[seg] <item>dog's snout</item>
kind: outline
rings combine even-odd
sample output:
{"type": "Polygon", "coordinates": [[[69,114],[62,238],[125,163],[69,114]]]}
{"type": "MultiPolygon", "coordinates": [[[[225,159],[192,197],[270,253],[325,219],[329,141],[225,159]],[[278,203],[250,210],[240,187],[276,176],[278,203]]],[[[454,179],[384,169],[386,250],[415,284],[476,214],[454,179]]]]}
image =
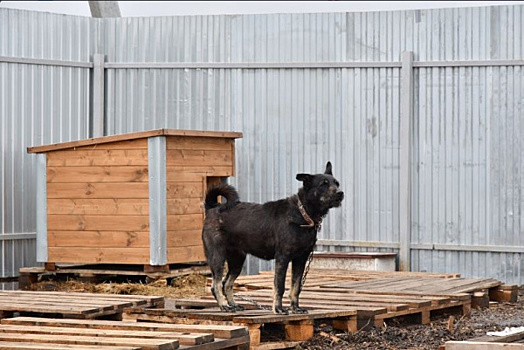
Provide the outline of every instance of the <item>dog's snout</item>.
{"type": "Polygon", "coordinates": [[[338,200],[343,200],[344,196],[344,192],[342,191],[338,191],[336,194],[338,200]]]}

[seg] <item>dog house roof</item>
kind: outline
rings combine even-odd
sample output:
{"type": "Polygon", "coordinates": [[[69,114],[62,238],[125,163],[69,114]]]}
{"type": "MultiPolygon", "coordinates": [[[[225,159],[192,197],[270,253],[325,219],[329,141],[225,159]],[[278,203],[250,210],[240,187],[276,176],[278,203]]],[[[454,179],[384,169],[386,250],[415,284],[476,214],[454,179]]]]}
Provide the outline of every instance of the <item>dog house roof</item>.
{"type": "Polygon", "coordinates": [[[241,132],[227,132],[207,131],[189,130],[167,129],[158,129],[156,130],[123,134],[94,138],[76,141],[52,144],[27,148],[27,153],[41,153],[78,147],[114,142],[159,136],[177,136],[200,137],[231,138],[235,139],[244,137],[241,132]]]}

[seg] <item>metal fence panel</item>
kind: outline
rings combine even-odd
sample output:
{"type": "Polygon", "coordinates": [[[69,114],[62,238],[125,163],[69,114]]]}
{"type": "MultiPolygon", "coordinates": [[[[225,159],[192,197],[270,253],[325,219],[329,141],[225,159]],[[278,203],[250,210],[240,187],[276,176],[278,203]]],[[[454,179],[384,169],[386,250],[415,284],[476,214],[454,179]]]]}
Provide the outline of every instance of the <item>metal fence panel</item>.
{"type": "MultiPolygon", "coordinates": [[[[413,177],[412,266],[415,270],[460,272],[467,276],[490,276],[512,283],[522,283],[520,262],[524,245],[519,234],[524,218],[521,213],[522,113],[522,67],[502,64],[497,67],[430,67],[436,61],[514,60],[523,58],[522,5],[471,8],[357,13],[291,14],[97,19],[0,9],[0,183],[2,190],[0,207],[2,236],[35,232],[33,160],[24,147],[90,137],[91,122],[90,67],[9,63],[1,57],[15,57],[90,62],[94,53],[106,54],[105,129],[106,135],[159,128],[242,131],[245,137],[237,142],[237,177],[231,180],[238,188],[243,200],[261,202],[287,196],[297,191],[296,172],[322,172],[326,161],[330,159],[347,195],[342,207],[330,213],[319,238],[329,243],[325,249],[344,251],[370,250],[364,243],[380,242],[375,251],[397,251],[399,238],[399,187],[400,61],[403,51],[413,51],[415,62],[425,61],[428,66],[415,68],[415,100],[413,177]],[[161,63],[180,63],[180,67],[158,68],[161,63]],[[361,66],[340,68],[336,64],[352,63],[361,66]],[[124,67],[129,63],[141,63],[147,66],[124,67]],[[245,64],[270,65],[274,67],[249,67],[245,64]],[[219,69],[205,64],[225,64],[219,69]]],[[[22,264],[32,265],[34,241],[25,235],[23,240],[2,240],[2,273],[9,276],[22,264]]],[[[246,267],[250,273],[269,268],[272,264],[251,259],[246,267]]]]}
{"type": "MultiPolygon", "coordinates": [[[[89,136],[89,101],[90,79],[89,69],[80,68],[0,62],[0,231],[1,277],[16,276],[20,267],[36,265],[34,232],[36,231],[35,206],[35,157],[27,154],[26,147],[85,138],[89,136]]],[[[88,61],[94,47],[92,37],[95,23],[86,18],[15,10],[0,9],[0,56],[77,61],[88,61]]]]}

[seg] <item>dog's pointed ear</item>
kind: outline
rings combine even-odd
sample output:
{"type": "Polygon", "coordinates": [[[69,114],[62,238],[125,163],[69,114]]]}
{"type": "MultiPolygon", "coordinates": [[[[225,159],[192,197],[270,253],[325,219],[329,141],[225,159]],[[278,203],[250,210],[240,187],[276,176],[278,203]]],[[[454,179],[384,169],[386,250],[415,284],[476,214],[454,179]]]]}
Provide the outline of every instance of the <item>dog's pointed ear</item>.
{"type": "Polygon", "coordinates": [[[296,175],[296,179],[303,182],[304,186],[308,186],[311,184],[312,176],[313,175],[301,173],[296,175]]]}
{"type": "Polygon", "coordinates": [[[332,171],[332,165],[330,161],[328,161],[326,165],[325,174],[333,176],[332,171]]]}

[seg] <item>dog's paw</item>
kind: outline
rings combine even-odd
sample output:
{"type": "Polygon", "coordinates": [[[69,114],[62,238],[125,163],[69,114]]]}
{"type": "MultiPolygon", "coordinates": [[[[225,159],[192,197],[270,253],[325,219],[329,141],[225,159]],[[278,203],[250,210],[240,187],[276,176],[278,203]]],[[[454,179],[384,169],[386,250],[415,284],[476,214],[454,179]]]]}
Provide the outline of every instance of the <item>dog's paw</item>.
{"type": "Polygon", "coordinates": [[[297,307],[295,307],[291,309],[291,312],[294,314],[306,314],[309,312],[305,309],[304,309],[297,307]]]}
{"type": "Polygon", "coordinates": [[[220,309],[225,312],[234,312],[232,313],[236,312],[236,308],[228,305],[219,305],[220,309]]]}
{"type": "Polygon", "coordinates": [[[289,314],[289,310],[284,308],[276,308],[272,311],[276,314],[288,315],[289,314]]]}
{"type": "Polygon", "coordinates": [[[236,304],[230,304],[228,305],[229,309],[233,312],[239,311],[243,311],[245,310],[243,306],[241,305],[239,305],[235,303],[236,304]]]}
{"type": "Polygon", "coordinates": [[[235,304],[230,306],[231,307],[236,311],[244,311],[245,309],[244,307],[238,304],[235,304]]]}

